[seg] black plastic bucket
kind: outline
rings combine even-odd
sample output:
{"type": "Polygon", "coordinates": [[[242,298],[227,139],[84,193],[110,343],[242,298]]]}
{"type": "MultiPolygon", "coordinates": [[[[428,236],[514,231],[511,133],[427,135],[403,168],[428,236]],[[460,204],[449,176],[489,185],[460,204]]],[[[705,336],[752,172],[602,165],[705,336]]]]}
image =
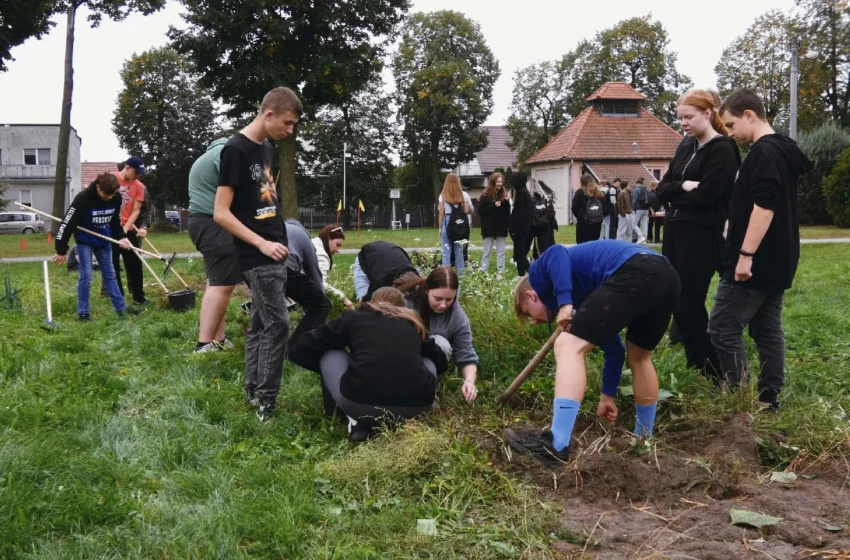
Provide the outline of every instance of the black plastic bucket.
{"type": "Polygon", "coordinates": [[[170,307],[175,311],[184,312],[194,308],[196,299],[196,292],[192,289],[168,293],[168,299],[170,307]]]}

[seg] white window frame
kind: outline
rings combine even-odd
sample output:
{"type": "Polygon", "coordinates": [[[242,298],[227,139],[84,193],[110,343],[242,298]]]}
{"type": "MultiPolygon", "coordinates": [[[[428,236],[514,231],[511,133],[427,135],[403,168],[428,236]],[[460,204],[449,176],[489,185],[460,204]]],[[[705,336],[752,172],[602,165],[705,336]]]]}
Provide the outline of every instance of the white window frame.
{"type": "Polygon", "coordinates": [[[23,150],[23,159],[24,165],[50,165],[49,159],[50,159],[50,148],[27,148],[23,150]],[[39,156],[39,152],[46,150],[48,162],[41,162],[39,156]],[[28,152],[32,153],[28,155],[33,155],[35,158],[35,164],[30,164],[26,163],[26,159],[28,152]]]}
{"type": "Polygon", "coordinates": [[[23,190],[23,189],[19,191],[19,201],[21,204],[32,208],[33,204],[32,199],[32,190],[23,190]],[[29,201],[27,203],[24,199],[24,193],[27,193],[29,201]]]}

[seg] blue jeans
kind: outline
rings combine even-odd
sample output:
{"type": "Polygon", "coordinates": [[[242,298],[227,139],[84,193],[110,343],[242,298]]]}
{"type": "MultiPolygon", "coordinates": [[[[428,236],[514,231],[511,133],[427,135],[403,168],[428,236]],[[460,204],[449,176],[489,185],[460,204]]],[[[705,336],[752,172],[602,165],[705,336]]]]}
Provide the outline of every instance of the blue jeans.
{"type": "Polygon", "coordinates": [[[447,234],[448,217],[444,219],[444,221],[441,235],[442,247],[442,266],[450,266],[452,259],[452,250],[454,253],[455,266],[458,272],[464,271],[463,242],[457,241],[453,242],[448,239],[447,234]]]}
{"type": "Polygon", "coordinates": [[[92,259],[93,255],[97,258],[104,286],[116,312],[120,313],[125,311],[127,307],[118,285],[115,272],[112,263],[112,257],[111,246],[99,248],[83,244],[76,244],[76,252],[79,266],[78,299],[77,314],[81,315],[90,313],[90,288],[93,274],[92,259]]]}

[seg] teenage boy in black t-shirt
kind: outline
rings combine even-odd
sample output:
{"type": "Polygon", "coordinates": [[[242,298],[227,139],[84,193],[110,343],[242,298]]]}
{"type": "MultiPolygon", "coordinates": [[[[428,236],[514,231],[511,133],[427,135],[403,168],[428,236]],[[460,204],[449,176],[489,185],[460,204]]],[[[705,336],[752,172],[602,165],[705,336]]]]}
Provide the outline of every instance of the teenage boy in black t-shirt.
{"type": "Polygon", "coordinates": [[[784,383],[785,343],[781,315],[784,291],[791,287],[799,261],[800,247],[797,205],[797,179],[814,167],[793,140],[775,133],[767,121],[763,101],[751,91],[740,88],[722,102],[719,113],[733,140],[753,144],[740,169],[733,189],[725,253],[721,263],[721,278],[709,324],[709,330],[726,381],[732,386],[748,384],[748,365],[742,330],[747,326],[759,352],[760,370],[758,386],[760,402],[778,411],[778,395],[784,383]]]}
{"type": "Polygon", "coordinates": [[[291,135],[303,111],[302,105],[296,94],[288,88],[279,87],[265,94],[258,116],[245,128],[230,139],[221,151],[220,179],[214,202],[214,221],[233,235],[238,262],[253,297],[246,343],[246,400],[257,407],[257,417],[261,422],[273,417],[281,381],[290,326],[285,295],[287,275],[285,260],[288,254],[286,232],[271,168],[273,153],[269,138],[280,140],[291,135]]]}

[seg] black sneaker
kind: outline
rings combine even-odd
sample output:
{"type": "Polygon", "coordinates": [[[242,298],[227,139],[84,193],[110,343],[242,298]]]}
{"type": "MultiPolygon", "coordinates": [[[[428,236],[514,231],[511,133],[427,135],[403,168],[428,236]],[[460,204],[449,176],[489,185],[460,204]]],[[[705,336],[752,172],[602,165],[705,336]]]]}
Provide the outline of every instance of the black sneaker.
{"type": "Polygon", "coordinates": [[[139,299],[133,298],[133,305],[139,306],[143,306],[147,305],[151,303],[147,298],[143,297],[139,299]]]}
{"type": "Polygon", "coordinates": [[[275,413],[276,405],[274,401],[263,401],[258,403],[256,414],[257,418],[261,422],[265,422],[269,421],[274,418],[275,413]]]}
{"type": "Polygon", "coordinates": [[[349,441],[353,443],[362,443],[368,441],[372,436],[372,430],[362,430],[356,429],[349,434],[349,441]]]}
{"type": "Polygon", "coordinates": [[[541,462],[550,469],[554,470],[563,466],[569,460],[569,446],[560,451],[555,450],[552,443],[552,432],[547,430],[542,432],[523,431],[519,432],[506,428],[503,432],[504,437],[509,446],[521,454],[531,456],[541,462]]]}
{"type": "Polygon", "coordinates": [[[118,314],[120,315],[124,313],[128,315],[136,316],[144,314],[146,311],[146,309],[140,309],[132,307],[127,307],[124,312],[118,314]]]}
{"type": "Polygon", "coordinates": [[[779,412],[780,408],[780,404],[778,401],[778,392],[771,390],[764,390],[759,393],[758,399],[759,403],[766,406],[768,411],[773,412],[779,412]]]}
{"type": "Polygon", "coordinates": [[[78,314],[78,320],[82,322],[86,322],[90,321],[90,314],[78,314]]]}
{"type": "Polygon", "coordinates": [[[247,404],[256,409],[259,405],[259,399],[256,395],[253,389],[245,388],[245,399],[247,404]]]}

